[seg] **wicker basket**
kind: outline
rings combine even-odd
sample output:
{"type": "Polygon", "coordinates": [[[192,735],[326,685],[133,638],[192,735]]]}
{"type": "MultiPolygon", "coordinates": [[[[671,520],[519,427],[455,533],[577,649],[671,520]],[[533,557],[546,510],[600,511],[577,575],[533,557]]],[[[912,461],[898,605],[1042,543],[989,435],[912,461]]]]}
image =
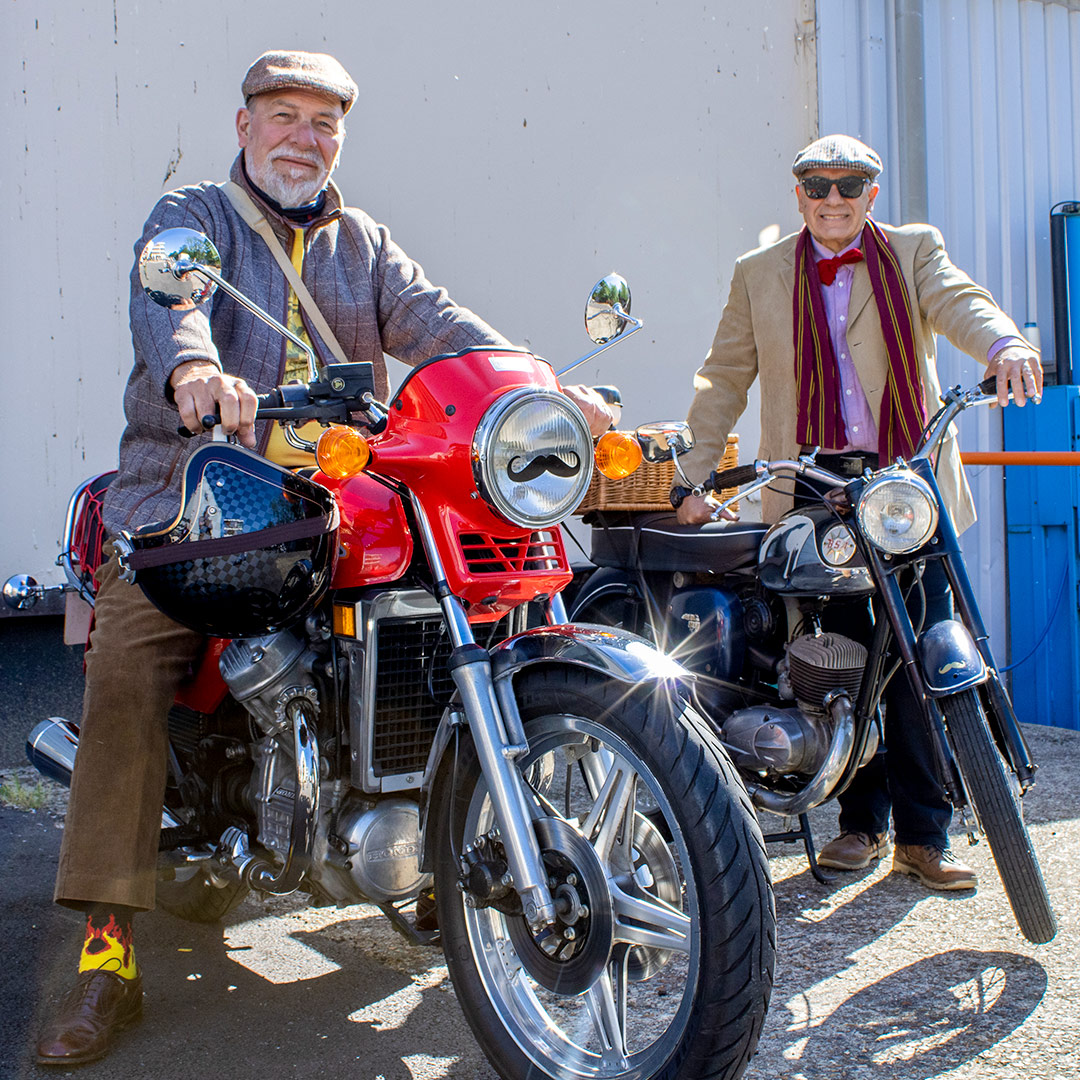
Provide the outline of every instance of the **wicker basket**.
{"type": "MultiPolygon", "coordinates": [[[[644,463],[629,477],[617,480],[609,479],[594,468],[592,481],[583,501],[574,513],[581,514],[594,510],[630,512],[671,511],[669,493],[675,477],[674,465],[669,461],[661,463],[644,463]]],[[[725,469],[738,465],[738,434],[728,436],[726,449],[716,468],[725,469]]],[[[736,494],[736,488],[722,490],[718,498],[725,500],[736,494]]],[[[738,509],[737,502],[731,509],[738,509]]]]}

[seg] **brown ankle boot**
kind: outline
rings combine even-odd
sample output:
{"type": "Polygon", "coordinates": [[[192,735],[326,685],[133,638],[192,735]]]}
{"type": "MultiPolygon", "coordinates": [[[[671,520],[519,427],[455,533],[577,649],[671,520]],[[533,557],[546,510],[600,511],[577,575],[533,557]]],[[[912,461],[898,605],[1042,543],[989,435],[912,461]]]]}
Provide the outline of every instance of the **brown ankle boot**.
{"type": "Polygon", "coordinates": [[[950,850],[928,845],[908,845],[896,844],[893,860],[893,871],[916,878],[925,886],[931,889],[942,891],[971,890],[977,886],[977,876],[973,869],[960,861],[950,850]]]}
{"type": "Polygon", "coordinates": [[[845,831],[824,846],[816,859],[821,866],[846,870],[855,870],[864,868],[888,853],[890,845],[888,832],[874,835],[863,832],[845,831]]]}

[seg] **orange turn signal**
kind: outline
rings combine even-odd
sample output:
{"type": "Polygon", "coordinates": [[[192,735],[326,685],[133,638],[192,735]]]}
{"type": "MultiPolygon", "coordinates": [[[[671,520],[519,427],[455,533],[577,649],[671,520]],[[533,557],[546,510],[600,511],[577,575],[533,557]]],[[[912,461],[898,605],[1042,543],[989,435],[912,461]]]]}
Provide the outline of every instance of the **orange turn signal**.
{"type": "Polygon", "coordinates": [[[595,460],[597,469],[606,477],[613,480],[628,477],[640,466],[643,458],[642,451],[635,437],[625,432],[609,431],[601,436],[595,447],[595,460]]]}
{"type": "Polygon", "coordinates": [[[365,438],[353,428],[340,425],[331,425],[321,435],[317,444],[316,457],[320,469],[326,476],[337,479],[343,479],[356,475],[364,470],[370,461],[371,451],[365,438]]]}

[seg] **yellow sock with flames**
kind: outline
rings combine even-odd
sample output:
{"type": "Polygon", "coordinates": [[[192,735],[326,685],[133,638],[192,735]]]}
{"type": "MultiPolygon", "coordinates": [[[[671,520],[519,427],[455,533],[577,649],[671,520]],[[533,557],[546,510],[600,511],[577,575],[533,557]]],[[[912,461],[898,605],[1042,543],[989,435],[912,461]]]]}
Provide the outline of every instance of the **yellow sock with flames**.
{"type": "Polygon", "coordinates": [[[88,913],[85,938],[79,962],[79,972],[101,969],[111,971],[126,979],[134,979],[138,974],[133,944],[132,909],[117,906],[108,908],[96,906],[88,913]]]}

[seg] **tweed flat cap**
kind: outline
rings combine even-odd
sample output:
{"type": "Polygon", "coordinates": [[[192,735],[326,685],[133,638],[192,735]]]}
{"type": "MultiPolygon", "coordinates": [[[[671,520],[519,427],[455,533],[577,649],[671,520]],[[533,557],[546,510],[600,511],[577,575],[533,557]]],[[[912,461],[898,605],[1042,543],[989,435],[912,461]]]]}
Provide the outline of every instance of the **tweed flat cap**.
{"type": "Polygon", "coordinates": [[[328,54],[297,51],[269,51],[260,56],[249,68],[242,83],[242,93],[245,101],[256,95],[283,89],[308,90],[339,99],[346,114],[358,95],[358,86],[339,62],[328,54]]]}
{"type": "Polygon", "coordinates": [[[792,171],[796,178],[813,168],[830,168],[849,169],[866,173],[872,180],[882,172],[882,162],[877,152],[856,138],[842,134],[833,134],[819,138],[801,150],[794,159],[792,171]]]}

